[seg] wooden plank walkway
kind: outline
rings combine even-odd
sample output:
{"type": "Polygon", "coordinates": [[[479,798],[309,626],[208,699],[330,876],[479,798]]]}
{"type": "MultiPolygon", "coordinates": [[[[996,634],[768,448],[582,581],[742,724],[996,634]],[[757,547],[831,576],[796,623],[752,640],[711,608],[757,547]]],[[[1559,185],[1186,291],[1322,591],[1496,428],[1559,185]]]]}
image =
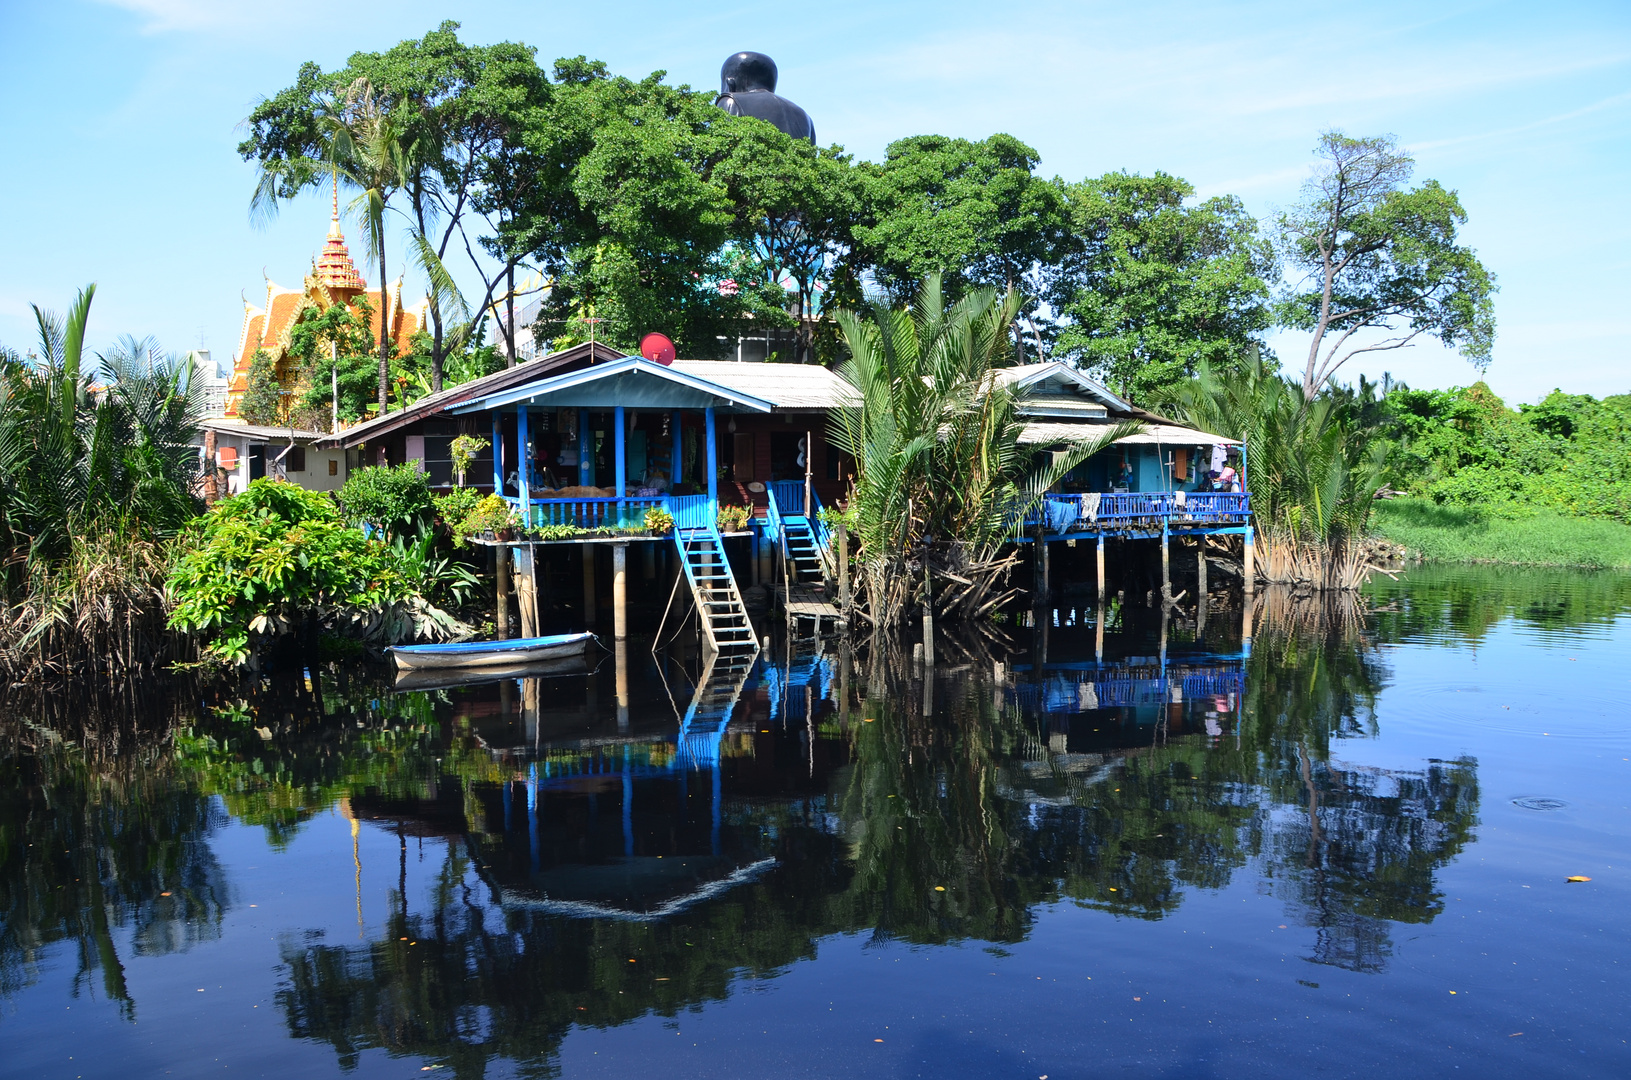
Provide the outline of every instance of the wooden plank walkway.
{"type": "Polygon", "coordinates": [[[828,598],[824,590],[815,586],[794,583],[787,589],[775,588],[774,592],[788,620],[796,625],[800,620],[813,619],[815,632],[820,633],[825,621],[830,621],[835,628],[841,624],[843,617],[836,605],[828,598]]]}

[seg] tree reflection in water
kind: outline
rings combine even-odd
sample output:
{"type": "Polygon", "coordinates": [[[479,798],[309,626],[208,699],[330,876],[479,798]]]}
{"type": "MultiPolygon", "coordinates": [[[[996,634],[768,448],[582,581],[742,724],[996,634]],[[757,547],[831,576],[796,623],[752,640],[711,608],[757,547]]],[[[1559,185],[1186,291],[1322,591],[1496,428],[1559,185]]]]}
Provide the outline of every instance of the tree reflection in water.
{"type": "MultiPolygon", "coordinates": [[[[994,672],[990,656],[975,656],[929,685],[890,655],[829,655],[761,673],[737,705],[715,766],[687,767],[669,730],[551,743],[547,715],[525,727],[514,699],[442,693],[393,696],[327,679],[251,693],[177,729],[165,749],[108,772],[65,750],[29,750],[6,772],[0,965],[8,990],[26,976],[30,951],[54,939],[80,940],[85,971],[101,966],[109,995],[122,995],[103,919],[137,921],[139,947],[182,948],[218,927],[227,893],[204,840],[221,809],[284,845],[314,814],[337,806],[362,827],[417,838],[441,858],[430,896],[408,896],[405,861],[388,923],[359,944],[335,944],[292,930],[282,939],[279,1002],[294,1036],[329,1043],[347,1068],[369,1047],[430,1058],[472,1077],[500,1058],[546,1073],[573,1026],[614,1026],[646,1014],[676,1016],[816,955],[822,939],[839,933],[920,944],[1024,940],[1047,904],[1069,903],[1117,917],[1163,919],[1194,890],[1221,890],[1242,873],[1267,884],[1316,935],[1311,961],[1370,972],[1387,964],[1393,923],[1426,923],[1444,907],[1434,873],[1471,841],[1479,801],[1474,761],[1433,761],[1403,772],[1344,764],[1341,740],[1372,735],[1386,667],[1355,612],[1317,612],[1269,597],[1249,657],[1194,650],[1109,664],[1024,664],[994,672]]],[[[576,708],[565,688],[533,688],[529,698],[576,708]]]]}

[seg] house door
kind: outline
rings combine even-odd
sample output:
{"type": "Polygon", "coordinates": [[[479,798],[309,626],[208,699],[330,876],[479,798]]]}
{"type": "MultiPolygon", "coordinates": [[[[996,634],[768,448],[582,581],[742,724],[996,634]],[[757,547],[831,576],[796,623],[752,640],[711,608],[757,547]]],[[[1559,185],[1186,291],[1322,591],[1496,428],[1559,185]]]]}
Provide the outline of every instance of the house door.
{"type": "Polygon", "coordinates": [[[262,478],[266,475],[266,446],[262,444],[251,444],[247,449],[249,464],[249,470],[248,477],[250,482],[262,478]]]}

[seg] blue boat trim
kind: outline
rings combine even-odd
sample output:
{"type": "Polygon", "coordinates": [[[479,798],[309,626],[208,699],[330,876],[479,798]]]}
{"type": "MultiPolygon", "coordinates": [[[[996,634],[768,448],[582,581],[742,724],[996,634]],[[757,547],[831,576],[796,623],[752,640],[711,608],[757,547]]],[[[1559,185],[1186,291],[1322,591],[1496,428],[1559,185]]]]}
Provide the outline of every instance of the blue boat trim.
{"type": "Polygon", "coordinates": [[[590,633],[582,633],[492,641],[464,642],[393,647],[391,651],[414,654],[454,654],[499,653],[528,650],[551,646],[586,642],[595,636],[590,633]]]}

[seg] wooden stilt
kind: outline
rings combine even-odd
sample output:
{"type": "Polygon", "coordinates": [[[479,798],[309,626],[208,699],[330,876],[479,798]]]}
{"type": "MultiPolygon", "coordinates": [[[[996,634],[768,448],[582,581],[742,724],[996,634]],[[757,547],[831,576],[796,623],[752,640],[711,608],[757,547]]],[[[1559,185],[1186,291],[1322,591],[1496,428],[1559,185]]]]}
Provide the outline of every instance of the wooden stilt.
{"type": "Polygon", "coordinates": [[[1097,662],[1103,663],[1105,626],[1107,614],[1101,599],[1096,615],[1096,646],[1095,657],[1097,662]]]}
{"type": "MultiPolygon", "coordinates": [[[[627,544],[619,543],[613,546],[612,575],[612,592],[614,627],[614,641],[621,643],[627,638],[626,582],[627,544]]],[[[620,680],[627,679],[620,666],[620,680]]]]}
{"type": "MultiPolygon", "coordinates": [[[[925,588],[923,608],[923,635],[926,666],[932,668],[935,662],[934,641],[934,622],[931,573],[929,567],[925,564],[925,588]]],[[[930,695],[926,693],[926,703],[931,700],[930,695]]],[[[928,711],[926,706],[926,716],[928,711]]]]}
{"type": "Polygon", "coordinates": [[[511,549],[507,547],[493,547],[496,568],[495,573],[497,635],[501,639],[506,639],[512,636],[510,620],[511,560],[511,549]]]}
{"type": "Polygon", "coordinates": [[[849,568],[849,546],[846,526],[841,520],[837,526],[837,533],[839,572],[839,609],[845,618],[849,618],[851,603],[849,568]]]}
{"type": "Polygon", "coordinates": [[[1164,608],[1172,603],[1172,595],[1170,573],[1170,538],[1168,529],[1164,521],[1161,536],[1161,557],[1162,567],[1161,594],[1164,608]]]}
{"type": "Polygon", "coordinates": [[[1198,540],[1197,556],[1197,589],[1202,605],[1204,606],[1208,591],[1208,569],[1205,538],[1203,537],[1198,540]]]}

